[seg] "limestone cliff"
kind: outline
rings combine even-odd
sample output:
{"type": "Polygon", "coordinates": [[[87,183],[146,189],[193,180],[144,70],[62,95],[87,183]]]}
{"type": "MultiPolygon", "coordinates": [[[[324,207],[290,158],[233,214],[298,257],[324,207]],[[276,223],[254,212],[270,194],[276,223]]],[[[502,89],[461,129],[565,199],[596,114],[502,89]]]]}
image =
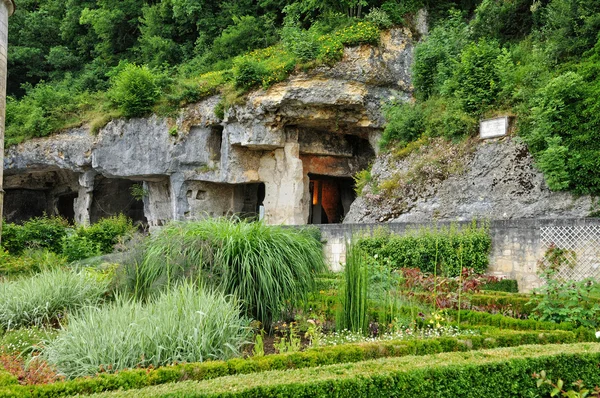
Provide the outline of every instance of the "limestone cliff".
{"type": "Polygon", "coordinates": [[[269,89],[250,92],[241,105],[230,107],[221,120],[214,112],[221,97],[215,96],[186,107],[173,119],[157,117],[112,121],[94,136],[85,125],[45,138],[35,139],[7,149],[4,161],[6,194],[4,214],[9,221],[20,221],[43,213],[60,214],[80,223],[93,222],[102,217],[122,212],[154,228],[172,219],[181,220],[234,213],[260,216],[270,223],[296,224],[334,222],[369,222],[449,220],[479,218],[503,219],[527,217],[576,217],[589,215],[597,201],[588,197],[576,198],[567,193],[553,193],[548,190],[525,147],[513,138],[455,145],[434,141],[415,153],[402,158],[386,154],[376,157],[377,142],[385,124],[380,105],[392,96],[407,100],[412,96],[410,73],[414,41],[409,30],[395,29],[382,34],[380,46],[360,46],[346,49],[342,61],[332,67],[320,67],[305,73],[298,73],[269,89]],[[355,201],[352,176],[372,164],[371,181],[355,201]]]}
{"type": "Polygon", "coordinates": [[[360,46],[346,49],[342,61],[332,67],[320,67],[305,73],[298,73],[269,89],[251,92],[243,103],[227,110],[222,120],[215,115],[215,108],[221,98],[215,96],[186,107],[175,120],[157,117],[112,121],[94,137],[85,125],[47,138],[35,139],[7,149],[4,162],[6,199],[5,214],[9,221],[17,221],[42,213],[61,214],[83,224],[122,211],[153,226],[158,226],[171,219],[191,219],[209,215],[264,213],[264,217],[269,223],[303,224],[311,220],[338,219],[347,211],[352,199],[349,183],[356,172],[367,167],[375,155],[376,144],[384,123],[380,107],[391,95],[408,99],[411,94],[409,70],[412,59],[413,40],[408,30],[395,29],[382,34],[380,46],[360,46]],[[129,193],[134,183],[139,185],[136,191],[143,196],[143,204],[129,193]],[[327,204],[331,195],[337,195],[336,204],[327,204]],[[318,210],[314,210],[313,201],[318,201],[318,210]]]}

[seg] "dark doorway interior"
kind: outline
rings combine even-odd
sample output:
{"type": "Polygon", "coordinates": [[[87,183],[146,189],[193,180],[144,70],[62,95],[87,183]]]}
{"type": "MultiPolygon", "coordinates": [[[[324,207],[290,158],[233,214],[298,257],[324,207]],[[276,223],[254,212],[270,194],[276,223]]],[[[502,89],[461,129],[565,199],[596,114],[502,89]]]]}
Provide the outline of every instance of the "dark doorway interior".
{"type": "Polygon", "coordinates": [[[261,210],[265,197],[265,183],[253,183],[249,184],[243,184],[243,203],[241,212],[240,216],[244,218],[254,218],[258,219],[260,215],[261,210]]]}
{"type": "Polygon", "coordinates": [[[309,224],[322,224],[341,223],[349,210],[350,206],[356,197],[354,189],[354,182],[352,178],[344,177],[335,177],[315,175],[309,175],[310,181],[310,188],[311,202],[309,214],[309,224]]]}
{"type": "Polygon", "coordinates": [[[57,200],[56,208],[59,216],[63,217],[69,221],[69,223],[73,224],[75,219],[74,202],[78,195],[77,193],[72,193],[59,196],[57,200]]]}
{"type": "Polygon", "coordinates": [[[39,190],[19,189],[7,189],[5,193],[3,211],[4,220],[11,223],[22,223],[34,217],[40,217],[46,214],[51,214],[51,209],[48,204],[48,199],[46,191],[39,190]]]}
{"type": "Polygon", "coordinates": [[[122,213],[136,222],[140,222],[145,225],[147,220],[144,214],[143,202],[134,198],[131,193],[131,188],[136,182],[130,180],[106,178],[102,176],[97,176],[94,185],[93,199],[90,214],[90,221],[94,223],[101,219],[117,215],[122,213]]]}

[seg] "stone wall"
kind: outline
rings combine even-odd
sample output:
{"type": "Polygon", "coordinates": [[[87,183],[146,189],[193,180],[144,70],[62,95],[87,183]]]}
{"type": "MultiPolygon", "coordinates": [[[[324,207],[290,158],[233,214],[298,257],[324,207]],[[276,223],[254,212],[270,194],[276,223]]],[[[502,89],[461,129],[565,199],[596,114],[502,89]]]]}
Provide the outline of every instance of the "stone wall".
{"type": "MultiPolygon", "coordinates": [[[[577,219],[520,219],[491,221],[490,226],[490,232],[492,239],[492,250],[490,254],[490,263],[487,274],[518,280],[519,290],[526,292],[539,286],[542,281],[537,277],[538,263],[543,257],[545,249],[542,245],[540,239],[540,231],[542,227],[551,225],[560,226],[600,225],[600,219],[588,218],[581,218],[577,219]]],[[[426,223],[389,223],[387,224],[349,224],[323,225],[319,226],[323,237],[326,242],[324,249],[326,259],[331,269],[335,271],[340,271],[345,260],[346,242],[355,234],[363,234],[370,235],[377,228],[384,228],[395,234],[403,234],[408,230],[430,225],[426,223]]],[[[460,226],[470,223],[464,221],[455,223],[460,226]]],[[[449,222],[438,222],[440,226],[449,225],[449,222]]]]}

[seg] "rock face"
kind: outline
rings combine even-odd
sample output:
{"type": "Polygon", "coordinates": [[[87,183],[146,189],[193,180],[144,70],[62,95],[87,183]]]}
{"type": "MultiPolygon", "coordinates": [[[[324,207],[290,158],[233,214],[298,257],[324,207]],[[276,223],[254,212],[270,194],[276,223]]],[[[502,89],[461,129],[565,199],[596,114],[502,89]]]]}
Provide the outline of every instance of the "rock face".
{"type": "Polygon", "coordinates": [[[411,97],[410,68],[414,44],[408,30],[395,29],[382,34],[380,46],[359,46],[345,49],[344,59],[333,67],[319,67],[307,73],[299,73],[267,90],[258,90],[250,93],[243,104],[228,109],[222,121],[213,112],[221,99],[216,96],[182,109],[176,120],[157,117],[112,121],[94,137],[85,126],[45,138],[35,139],[7,149],[4,162],[6,199],[5,212],[9,221],[16,221],[43,214],[60,214],[80,223],[93,222],[102,217],[121,212],[148,223],[150,227],[159,226],[172,219],[182,220],[229,213],[262,214],[268,223],[302,224],[325,217],[339,217],[342,208],[347,208],[350,179],[356,172],[367,167],[375,156],[377,140],[385,123],[379,107],[392,95],[407,99],[411,97]]]}
{"type": "MultiPolygon", "coordinates": [[[[378,222],[428,222],[432,220],[469,220],[475,218],[496,220],[526,218],[573,218],[589,216],[592,212],[597,211],[598,201],[588,196],[577,197],[567,192],[553,192],[549,190],[542,175],[534,166],[534,162],[525,145],[513,137],[482,141],[476,144],[472,153],[465,157],[465,163],[459,172],[455,172],[443,179],[433,178],[420,182],[428,188],[415,197],[406,197],[394,196],[384,199],[376,195],[368,193],[357,199],[353,204],[344,222],[355,223],[378,222]]],[[[379,156],[372,168],[372,182],[365,192],[372,190],[373,186],[390,176],[394,172],[387,167],[392,162],[389,155],[379,156]]]]}
{"type": "Polygon", "coordinates": [[[524,146],[510,138],[482,142],[467,150],[456,147],[433,146],[428,158],[408,157],[399,161],[385,153],[375,159],[378,140],[385,123],[380,106],[392,96],[407,100],[412,96],[410,73],[414,43],[408,30],[396,29],[382,34],[380,45],[346,48],[342,61],[332,67],[320,67],[306,73],[299,73],[267,90],[257,90],[247,95],[243,104],[228,108],[222,121],[214,114],[221,97],[215,96],[184,108],[176,119],[156,117],[112,121],[94,137],[84,125],[44,139],[35,139],[7,149],[4,161],[5,214],[8,221],[19,221],[44,214],[60,214],[78,223],[94,222],[100,218],[122,212],[153,227],[160,226],[170,220],[186,220],[234,213],[262,217],[270,224],[297,224],[335,222],[414,222],[440,220],[576,217],[587,216],[597,203],[589,197],[574,198],[571,194],[550,192],[524,146]],[[372,181],[354,203],[353,176],[373,163],[372,181]],[[386,194],[375,193],[378,184],[387,185],[386,194]],[[413,177],[404,180],[396,178],[399,172],[413,177]]]}

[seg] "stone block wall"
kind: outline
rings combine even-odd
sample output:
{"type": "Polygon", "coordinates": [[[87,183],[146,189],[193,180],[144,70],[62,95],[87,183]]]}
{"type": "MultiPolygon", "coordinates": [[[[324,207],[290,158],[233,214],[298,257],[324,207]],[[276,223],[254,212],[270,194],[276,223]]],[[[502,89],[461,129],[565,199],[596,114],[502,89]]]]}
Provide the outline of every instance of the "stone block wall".
{"type": "MultiPolygon", "coordinates": [[[[520,291],[526,292],[540,286],[541,281],[537,275],[539,261],[543,258],[546,248],[542,246],[540,235],[541,227],[553,225],[559,226],[600,225],[600,219],[588,218],[578,219],[521,219],[490,221],[490,233],[492,241],[488,274],[517,280],[520,291]]],[[[345,262],[346,243],[355,235],[371,235],[376,228],[385,228],[395,234],[403,234],[408,230],[431,225],[424,223],[391,223],[387,224],[339,224],[319,225],[322,235],[325,242],[324,253],[331,270],[340,271],[345,262]]],[[[447,226],[451,222],[437,222],[438,226],[447,226]]],[[[469,224],[469,222],[456,222],[459,226],[469,224]]]]}

